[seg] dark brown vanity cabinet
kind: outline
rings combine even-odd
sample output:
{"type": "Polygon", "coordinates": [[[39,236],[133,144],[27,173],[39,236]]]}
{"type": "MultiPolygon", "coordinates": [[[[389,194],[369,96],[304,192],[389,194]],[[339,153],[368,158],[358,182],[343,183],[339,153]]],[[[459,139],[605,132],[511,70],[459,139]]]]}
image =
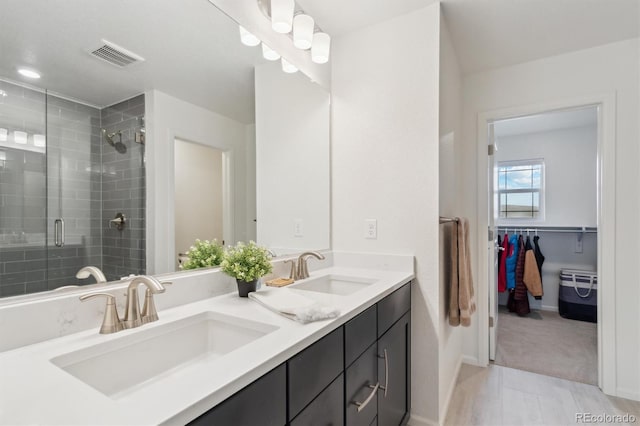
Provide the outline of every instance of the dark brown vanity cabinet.
{"type": "Polygon", "coordinates": [[[192,421],[189,425],[206,426],[251,426],[255,425],[274,426],[284,426],[286,422],[286,364],[282,364],[273,370],[192,421]]]}
{"type": "Polygon", "coordinates": [[[410,284],[408,283],[303,350],[278,367],[196,419],[191,424],[206,425],[222,425],[335,426],[389,426],[406,424],[409,416],[410,402],[410,284]]]}
{"type": "Polygon", "coordinates": [[[378,425],[393,425],[406,424],[408,420],[410,407],[410,328],[410,285],[405,285],[377,304],[378,340],[378,378],[382,387],[378,394],[378,425]]]}
{"type": "Polygon", "coordinates": [[[378,392],[378,425],[392,425],[407,424],[410,405],[410,312],[406,312],[378,341],[378,377],[383,389],[378,392]]]}

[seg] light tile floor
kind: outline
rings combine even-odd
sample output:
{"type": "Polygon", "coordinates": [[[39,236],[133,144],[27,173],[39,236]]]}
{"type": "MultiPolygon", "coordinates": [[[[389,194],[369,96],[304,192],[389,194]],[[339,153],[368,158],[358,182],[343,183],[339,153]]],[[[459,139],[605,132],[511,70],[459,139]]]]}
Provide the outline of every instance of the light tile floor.
{"type": "Polygon", "coordinates": [[[484,368],[467,365],[463,365],[460,372],[444,425],[573,425],[580,424],[576,417],[578,413],[589,413],[593,415],[622,415],[627,414],[635,416],[635,425],[640,425],[640,402],[606,396],[595,386],[495,365],[484,368]]]}

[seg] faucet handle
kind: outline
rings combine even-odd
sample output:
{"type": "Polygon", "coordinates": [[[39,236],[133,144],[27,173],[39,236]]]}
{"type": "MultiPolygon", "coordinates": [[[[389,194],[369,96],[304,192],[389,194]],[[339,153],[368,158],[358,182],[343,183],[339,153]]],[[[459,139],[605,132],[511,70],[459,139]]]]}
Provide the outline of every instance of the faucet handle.
{"type": "Polygon", "coordinates": [[[98,292],[85,294],[79,297],[79,299],[84,302],[84,301],[98,297],[106,297],[107,299],[103,322],[100,329],[100,334],[108,334],[117,332],[123,330],[124,328],[118,314],[114,296],[108,293],[98,292]]]}
{"type": "MultiPolygon", "coordinates": [[[[141,314],[141,319],[143,324],[149,323],[155,321],[159,319],[155,305],[153,294],[150,288],[146,288],[145,295],[144,303],[141,314]]],[[[171,285],[173,282],[160,282],[164,286],[171,285]]]]}
{"type": "Polygon", "coordinates": [[[297,267],[296,263],[296,259],[289,259],[284,261],[285,264],[290,262],[291,264],[291,266],[289,278],[295,281],[296,280],[298,279],[297,267]]]}

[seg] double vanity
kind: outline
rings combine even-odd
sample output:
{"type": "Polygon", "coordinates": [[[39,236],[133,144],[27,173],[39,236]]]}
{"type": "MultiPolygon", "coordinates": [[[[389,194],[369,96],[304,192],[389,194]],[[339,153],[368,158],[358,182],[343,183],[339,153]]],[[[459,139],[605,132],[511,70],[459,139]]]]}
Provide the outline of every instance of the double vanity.
{"type": "MultiPolygon", "coordinates": [[[[160,280],[174,282],[163,294],[155,295],[160,320],[111,334],[97,333],[105,306],[101,303],[81,303],[77,297],[90,291],[78,289],[50,298],[0,305],[0,323],[33,310],[35,304],[50,314],[49,322],[61,322],[59,318],[83,318],[82,312],[68,312],[72,298],[86,310],[89,304],[94,308],[88,330],[69,333],[61,324],[57,336],[44,336],[35,329],[29,342],[33,320],[23,330],[3,328],[2,333],[25,333],[27,345],[0,352],[0,401],[0,424],[245,424],[301,425],[312,424],[386,425],[407,422],[409,409],[410,327],[410,281],[414,278],[412,256],[389,256],[326,252],[326,261],[312,263],[309,277],[287,287],[322,304],[341,310],[337,318],[304,324],[283,317],[249,299],[239,298],[227,278],[217,269],[159,276],[160,280]],[[192,299],[192,295],[217,289],[211,297],[192,299]]],[[[100,288],[123,300],[127,281],[100,288]]],[[[283,277],[287,270],[283,260],[274,261],[274,273],[283,277]]]]}

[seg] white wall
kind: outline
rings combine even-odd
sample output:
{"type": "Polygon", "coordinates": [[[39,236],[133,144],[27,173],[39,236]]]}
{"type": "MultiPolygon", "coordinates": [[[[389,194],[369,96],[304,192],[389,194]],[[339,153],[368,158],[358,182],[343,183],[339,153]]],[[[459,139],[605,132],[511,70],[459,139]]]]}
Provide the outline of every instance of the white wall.
{"type": "Polygon", "coordinates": [[[438,238],[438,151],[439,5],[435,4],[414,12],[334,38],[332,54],[332,140],[331,144],[332,248],[336,250],[404,254],[414,254],[416,278],[412,288],[412,380],[411,423],[416,425],[439,421],[439,396],[438,327],[439,317],[438,238]],[[364,219],[378,219],[378,239],[364,239],[364,219]]]}
{"type": "Polygon", "coordinates": [[[257,241],[257,237],[256,186],[256,131],[255,124],[246,126],[246,132],[247,149],[246,162],[245,166],[247,171],[246,175],[247,181],[246,204],[246,221],[247,225],[246,230],[247,234],[245,236],[239,235],[238,238],[239,241],[257,241]]]}
{"type": "MultiPolygon", "coordinates": [[[[446,217],[459,217],[458,207],[459,201],[456,182],[459,171],[456,151],[460,149],[462,126],[462,78],[458,60],[446,21],[442,15],[440,33],[439,131],[440,137],[439,164],[439,214],[446,217]]],[[[448,304],[449,284],[445,270],[448,264],[446,260],[449,255],[449,247],[446,243],[446,237],[454,224],[441,224],[439,230],[440,317],[439,346],[439,411],[443,421],[455,385],[462,357],[462,329],[449,326],[447,310],[448,304]]]]}
{"type": "Polygon", "coordinates": [[[174,200],[175,222],[175,253],[186,253],[196,240],[211,240],[216,239],[221,243],[223,239],[223,210],[222,151],[200,144],[185,141],[178,139],[175,142],[175,195],[174,200]]]}
{"type": "Polygon", "coordinates": [[[259,243],[273,249],[277,254],[330,248],[330,94],[318,85],[313,83],[303,73],[289,74],[282,72],[279,62],[257,66],[255,71],[256,143],[257,238],[259,243]],[[295,220],[301,221],[303,231],[297,236],[294,231],[295,220]]]}
{"type": "MultiPolygon", "coordinates": [[[[615,219],[617,224],[614,239],[615,253],[615,282],[606,284],[615,287],[615,298],[609,302],[615,305],[609,311],[615,319],[615,336],[610,336],[611,346],[603,349],[614,351],[615,365],[604,366],[612,373],[613,381],[605,385],[605,391],[629,398],[640,399],[640,369],[637,361],[640,357],[637,307],[640,303],[637,274],[637,265],[640,254],[638,237],[640,230],[637,222],[640,215],[638,191],[639,173],[638,114],[639,40],[634,39],[467,76],[463,82],[464,104],[464,151],[463,166],[464,174],[460,180],[464,214],[475,219],[484,214],[478,210],[478,196],[485,198],[486,194],[477,194],[477,176],[478,150],[476,132],[478,114],[508,107],[552,103],[587,97],[615,96],[615,190],[608,193],[615,192],[615,219]]],[[[465,354],[472,359],[478,359],[478,337],[487,334],[476,327],[465,330],[465,354]]],[[[473,245],[477,260],[480,243],[476,237],[473,245]]],[[[474,261],[476,278],[479,265],[474,261]]],[[[612,139],[604,142],[611,146],[612,139]]]]}
{"type": "Polygon", "coordinates": [[[224,208],[231,213],[225,215],[225,233],[229,232],[231,236],[224,235],[227,243],[247,234],[248,225],[246,200],[252,195],[248,194],[246,154],[246,134],[248,126],[211,111],[191,104],[156,90],[144,93],[147,99],[145,112],[147,129],[147,136],[145,160],[146,164],[147,199],[147,270],[151,275],[174,271],[175,257],[175,217],[173,208],[167,208],[174,205],[174,140],[178,138],[214,147],[224,151],[223,169],[224,179],[229,179],[231,188],[230,205],[224,208]]]}
{"type": "MultiPolygon", "coordinates": [[[[496,162],[533,159],[544,159],[545,164],[544,189],[544,221],[533,221],[524,219],[498,220],[498,225],[508,224],[520,226],[531,223],[540,226],[582,226],[597,227],[597,142],[598,138],[597,127],[591,126],[507,136],[502,137],[497,140],[498,149],[494,157],[496,162]]],[[[496,123],[495,128],[499,127],[500,123],[496,123]]]]}

